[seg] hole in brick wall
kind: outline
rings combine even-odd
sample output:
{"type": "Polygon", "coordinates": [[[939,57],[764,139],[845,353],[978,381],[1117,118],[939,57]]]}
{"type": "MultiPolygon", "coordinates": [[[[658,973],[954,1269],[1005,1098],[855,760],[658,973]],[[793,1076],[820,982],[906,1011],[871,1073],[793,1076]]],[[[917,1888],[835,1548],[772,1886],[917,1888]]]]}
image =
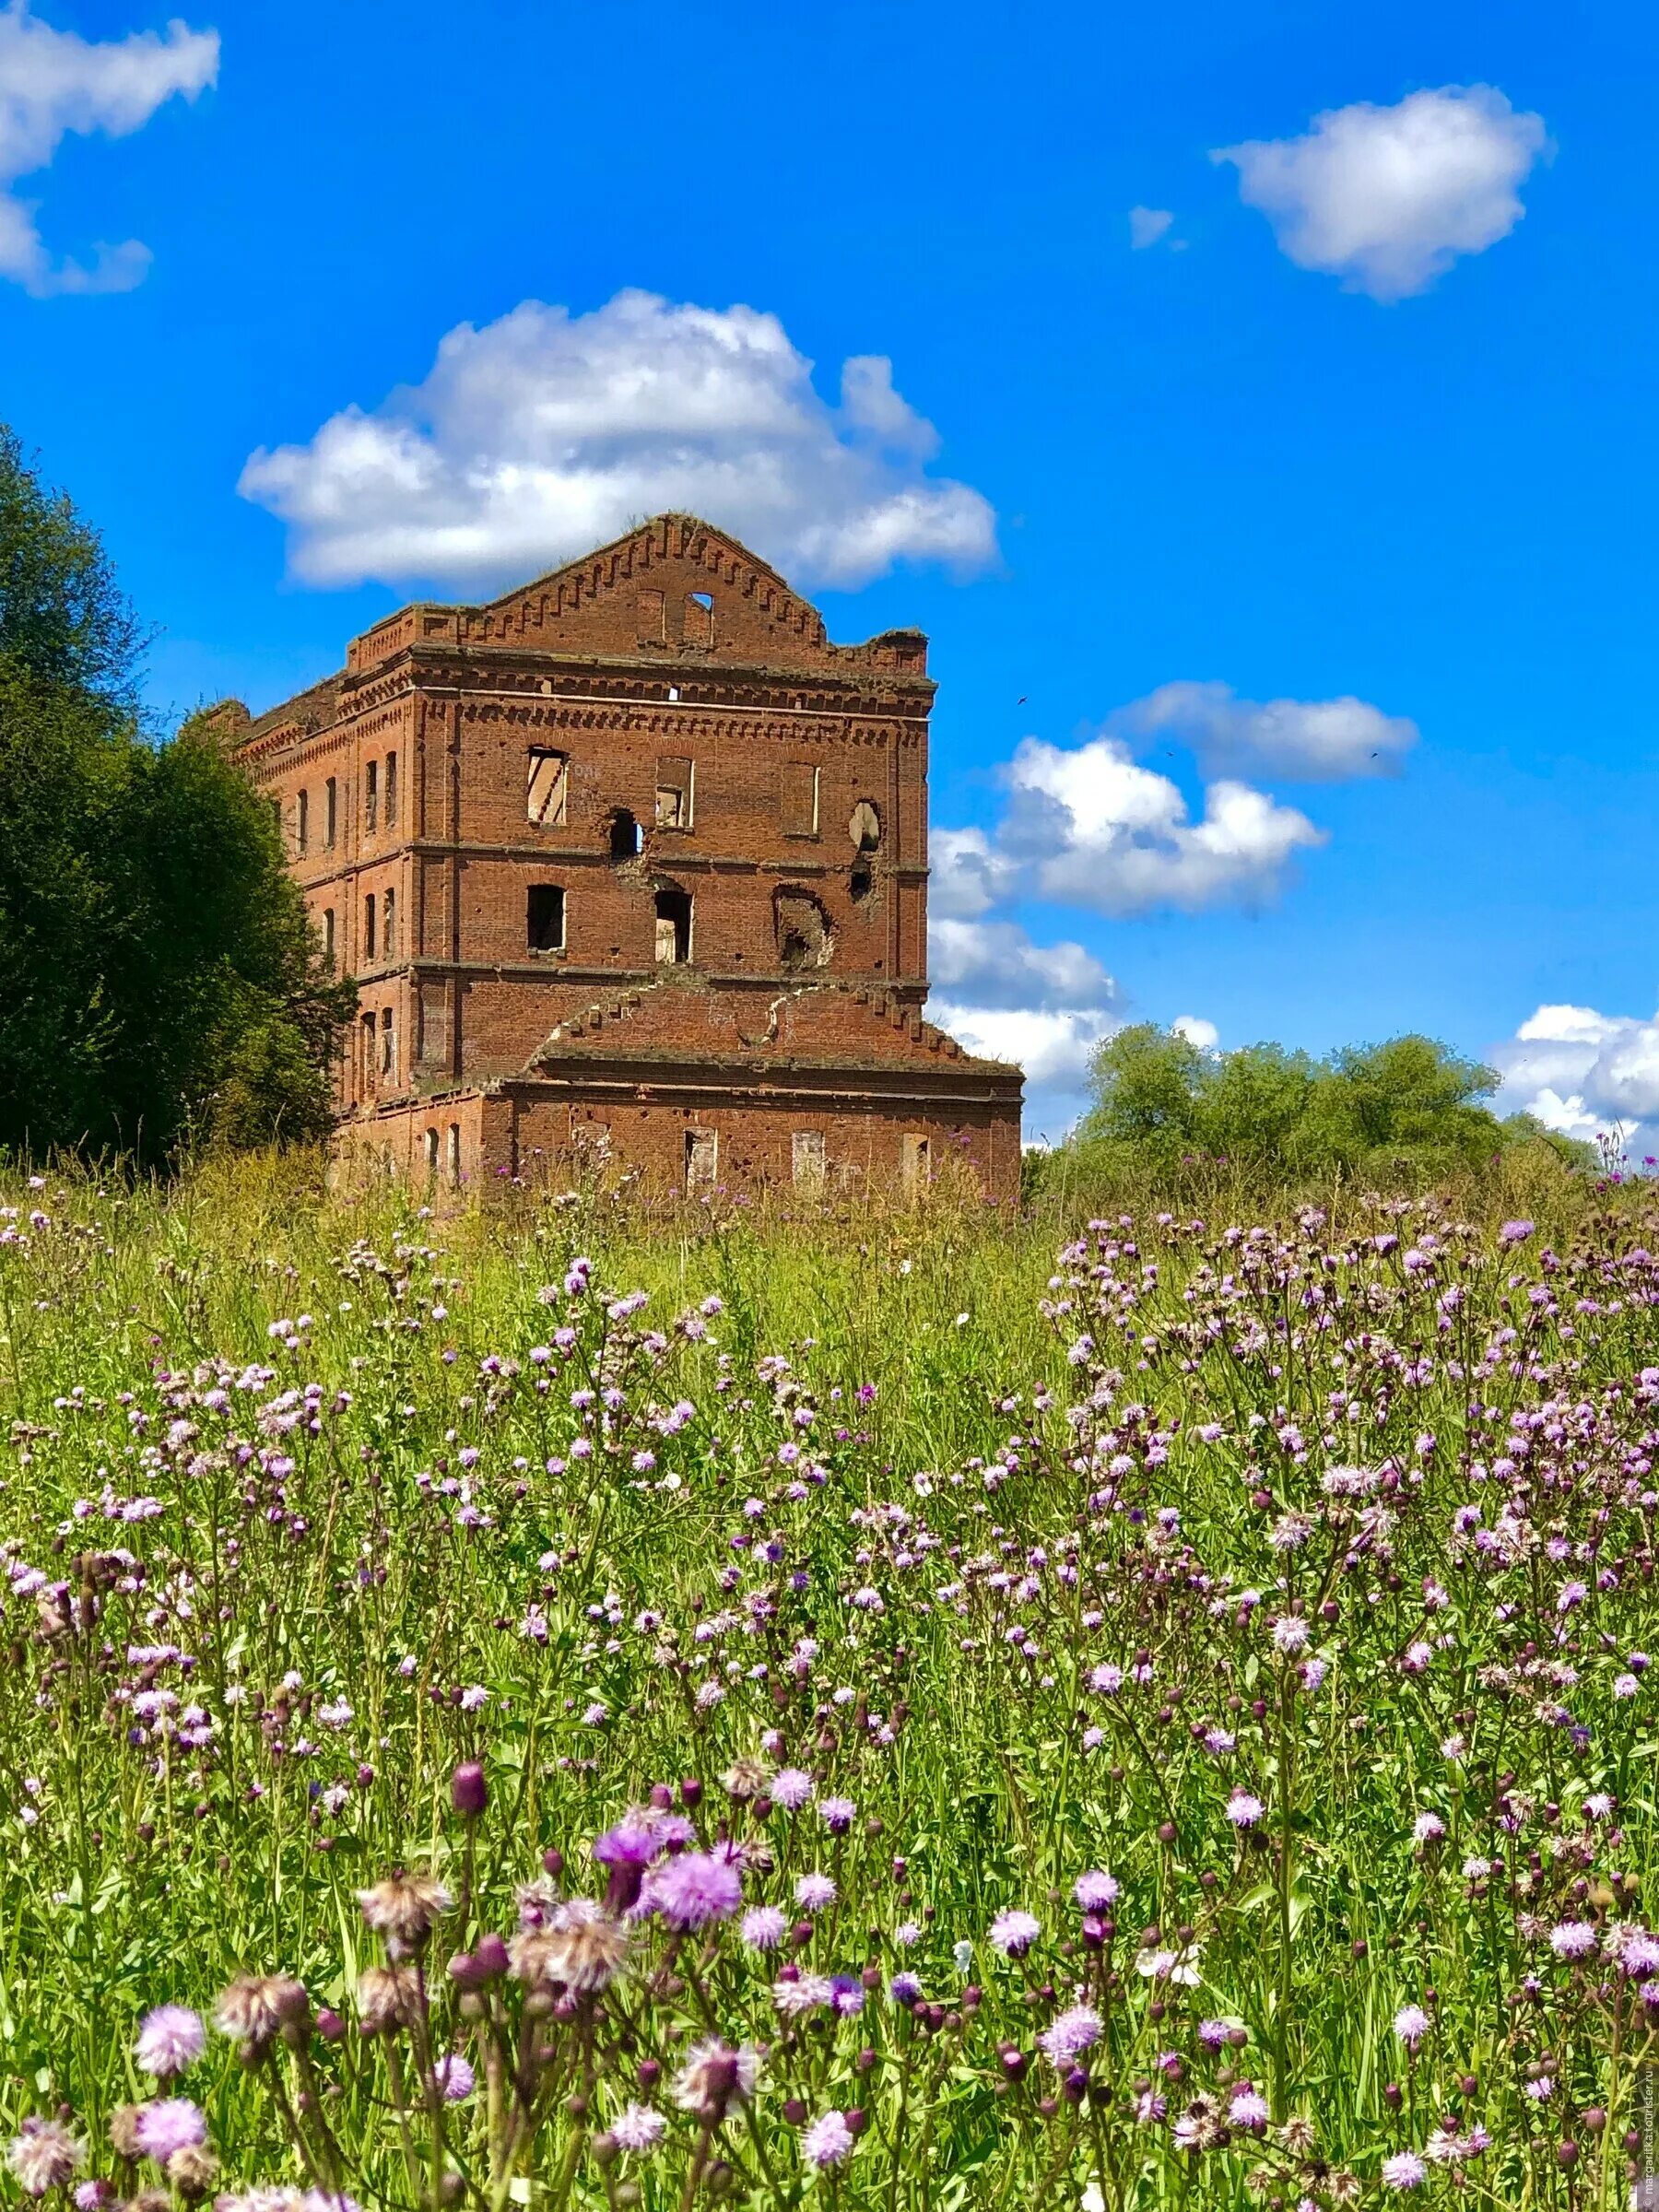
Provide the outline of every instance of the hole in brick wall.
{"type": "Polygon", "coordinates": [[[833,941],[825,910],[811,894],[802,890],[787,889],[776,893],[774,924],[776,944],[780,966],[792,971],[825,966],[830,958],[833,941]]]}
{"type": "Polygon", "coordinates": [[[861,860],[854,863],[850,871],[849,885],[851,895],[855,903],[862,903],[869,898],[874,888],[874,874],[867,863],[861,860]]]}
{"type": "Polygon", "coordinates": [[[695,592],[688,594],[685,606],[683,636],[686,645],[697,647],[712,647],[713,641],[713,603],[712,594],[695,592]]]}
{"type": "Polygon", "coordinates": [[[882,827],[879,812],[874,803],[866,799],[861,799],[853,809],[849,823],[849,834],[855,852],[862,855],[873,854],[879,849],[882,839],[882,827]]]}
{"type": "Polygon", "coordinates": [[[551,952],[565,949],[565,893],[563,888],[550,885],[530,885],[527,889],[527,912],[526,933],[528,949],[536,952],[551,952]]]}
{"type": "Polygon", "coordinates": [[[638,856],[642,849],[642,834],[632,811],[618,807],[610,818],[608,830],[610,858],[614,861],[628,860],[638,856]]]}

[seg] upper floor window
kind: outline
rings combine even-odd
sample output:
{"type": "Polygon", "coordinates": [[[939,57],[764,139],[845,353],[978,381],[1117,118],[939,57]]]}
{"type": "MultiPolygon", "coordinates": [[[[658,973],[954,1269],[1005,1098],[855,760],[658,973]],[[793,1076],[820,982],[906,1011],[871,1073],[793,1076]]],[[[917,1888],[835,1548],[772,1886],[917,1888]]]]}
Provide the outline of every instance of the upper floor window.
{"type": "Polygon", "coordinates": [[[302,788],[298,793],[296,806],[296,841],[299,853],[303,855],[309,851],[309,790],[302,788]]]}
{"type": "Polygon", "coordinates": [[[375,894],[371,893],[365,896],[363,914],[363,948],[365,959],[372,961],[376,956],[376,936],[377,905],[375,894]]]}
{"type": "Polygon", "coordinates": [[[713,642],[713,602],[711,594],[694,591],[686,599],[683,637],[686,645],[711,649],[713,642]]]}
{"type": "Polygon", "coordinates": [[[655,799],[655,826],[659,829],[688,830],[692,827],[693,764],[689,758],[677,757],[659,757],[655,799]]]}
{"type": "Polygon", "coordinates": [[[378,804],[378,766],[375,761],[366,763],[363,796],[363,819],[365,830],[372,833],[377,829],[378,804]]]}
{"type": "Polygon", "coordinates": [[[322,917],[322,933],[324,959],[331,970],[334,966],[335,959],[335,911],[332,906],[324,910],[322,917]]]}
{"type": "Polygon", "coordinates": [[[337,779],[329,776],[325,784],[324,815],[324,847],[331,850],[335,846],[337,831],[337,779]]]}
{"type": "Polygon", "coordinates": [[[561,826],[566,820],[568,759],[562,752],[535,747],[529,750],[527,779],[527,820],[538,826],[561,826]]]}
{"type": "Polygon", "coordinates": [[[539,952],[559,951],[565,948],[565,892],[561,887],[534,883],[527,889],[526,941],[528,950],[539,952]]]}
{"type": "Polygon", "coordinates": [[[647,588],[639,592],[637,606],[637,637],[640,643],[659,643],[665,641],[665,597],[663,590],[647,588]]]}
{"type": "Polygon", "coordinates": [[[383,895],[383,907],[382,922],[382,957],[389,961],[394,957],[396,949],[396,895],[394,888],[387,888],[383,895]]]}
{"type": "Polygon", "coordinates": [[[398,756],[394,751],[388,753],[385,759],[383,800],[385,827],[390,830],[396,826],[398,816],[398,756]]]}
{"type": "Polygon", "coordinates": [[[677,964],[688,962],[691,956],[692,926],[692,900],[688,893],[675,889],[664,889],[655,894],[655,958],[658,964],[677,964]]]}

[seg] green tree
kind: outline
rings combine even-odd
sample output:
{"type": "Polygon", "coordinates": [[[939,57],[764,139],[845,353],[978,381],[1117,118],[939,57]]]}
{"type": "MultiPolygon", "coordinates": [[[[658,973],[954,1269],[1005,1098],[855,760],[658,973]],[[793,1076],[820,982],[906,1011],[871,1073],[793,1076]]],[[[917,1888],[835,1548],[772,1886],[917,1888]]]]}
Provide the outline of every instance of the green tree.
{"type": "Polygon", "coordinates": [[[1087,1138],[1129,1147],[1150,1158],[1171,1159],[1194,1144],[1198,1122],[1198,1096],[1204,1071],[1204,1054],[1182,1034],[1146,1023],[1126,1026],[1104,1041],[1096,1050],[1089,1067],[1096,1100],[1081,1133],[1087,1138]]]}
{"type": "Polygon", "coordinates": [[[1318,1078],[1318,1067],[1309,1055],[1270,1043],[1258,1043],[1209,1058],[1199,1072],[1194,1125],[1200,1149],[1213,1156],[1271,1169],[1282,1165],[1318,1078]]]}
{"type": "Polygon", "coordinates": [[[10,433],[0,432],[0,1144],[14,1149],[116,1148],[163,1162],[189,1140],[239,1145],[321,1135],[328,1124],[331,1065],[354,994],[327,973],[268,808],[233,759],[212,715],[194,716],[165,745],[147,743],[133,699],[139,634],[100,542],[64,500],[42,489],[10,433]]]}

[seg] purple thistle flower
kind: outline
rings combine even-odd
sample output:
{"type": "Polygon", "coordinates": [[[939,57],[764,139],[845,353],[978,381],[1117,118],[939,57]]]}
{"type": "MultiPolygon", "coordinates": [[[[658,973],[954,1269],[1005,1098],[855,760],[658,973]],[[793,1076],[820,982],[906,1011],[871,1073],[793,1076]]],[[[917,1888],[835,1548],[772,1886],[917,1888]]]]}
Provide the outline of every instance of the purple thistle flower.
{"type": "Polygon", "coordinates": [[[1596,1932],[1593,1924],[1580,1921],[1562,1923],[1552,1929],[1549,1938],[1551,1947],[1557,1956],[1568,1959],[1577,1959],[1587,1956],[1594,1950],[1596,1944],[1596,1932]]]}
{"type": "Polygon", "coordinates": [[[790,1811],[797,1810],[810,1800],[815,1792],[811,1775],[797,1768],[783,1768],[773,1778],[767,1793],[775,1804],[790,1811]]]}
{"type": "Polygon", "coordinates": [[[1402,2151],[1385,2159],[1381,2170],[1381,2178],[1384,2186],[1394,2190],[1405,2190],[1419,2186],[1426,2180],[1427,2169],[1422,2158],[1412,2151],[1402,2151]]]}
{"type": "Polygon", "coordinates": [[[802,2152],[810,2164],[824,2169],[839,2165],[850,2155],[856,2139],[841,2112],[832,2110],[821,2115],[807,2127],[802,2137],[802,2152]]]}
{"type": "Polygon", "coordinates": [[[653,2108],[631,2101],[611,2124],[608,2133],[620,2149],[637,2154],[648,2153],[655,2148],[665,2132],[666,2122],[663,2114],[653,2108]]]}
{"type": "Polygon", "coordinates": [[[206,2141],[207,2130],[204,2114],[190,2099],[166,2098],[139,2106],[135,2125],[135,2138],[145,2154],[162,2166],[179,2150],[199,2147],[206,2141]]]}
{"type": "Polygon", "coordinates": [[[1241,2129],[1258,2131],[1265,2129],[1269,2117],[1269,2109],[1266,2100],[1253,2084],[1247,2080],[1240,2082],[1233,2089],[1230,2100],[1228,2116],[1230,2124],[1241,2129]]]}
{"type": "Polygon", "coordinates": [[[1098,2041],[1103,2030],[1100,2015],[1088,2005],[1077,2005],[1060,2014],[1037,2038],[1039,2046],[1057,2070],[1064,2071],[1098,2041]]]}
{"type": "Polygon", "coordinates": [[[1429,2014],[1419,2006],[1409,2004],[1396,2011],[1393,2024],[1394,2033],[1408,2049],[1414,2051],[1430,2030],[1431,2023],[1429,2014]]]}
{"type": "Polygon", "coordinates": [[[737,1869],[728,1859],[712,1853],[688,1853],[671,1859],[653,1872],[642,1900],[672,1928],[685,1933],[733,1915],[741,1904],[741,1883],[737,1869]]]}
{"type": "Polygon", "coordinates": [[[843,1797],[828,1797],[820,1801],[818,1808],[820,1817],[832,1834],[838,1836],[845,1834],[851,1827],[857,1811],[856,1803],[843,1797]]]}
{"type": "Polygon", "coordinates": [[[445,2102],[462,2102],[472,2095],[476,2087],[475,2070],[465,2057],[452,2052],[439,2058],[433,2066],[433,2079],[445,2102]]]}
{"type": "Polygon", "coordinates": [[[988,1931],[988,1939],[995,1949],[1008,1959],[1022,1959],[1041,1936],[1041,1923],[1030,1912],[1020,1908],[1006,1908],[994,1917],[988,1931]]]}
{"type": "Polygon", "coordinates": [[[1074,1888],[1074,1898],[1078,1907],[1086,1912],[1100,1912],[1108,1910],[1115,1901],[1120,1892],[1120,1884],[1111,1874],[1099,1870],[1089,1870],[1078,1877],[1074,1888]]]}
{"type": "Polygon", "coordinates": [[[760,1905],[753,1908],[745,1913],[739,1926],[739,1936],[747,1947],[759,1952],[765,1952],[779,1947],[788,1931],[788,1917],[780,1906],[760,1905]]]}
{"type": "Polygon", "coordinates": [[[150,2010],[141,2021],[135,2046],[136,2062],[141,2070],[160,2079],[183,2072],[202,2056],[206,2039],[206,2026],[199,2015],[188,2007],[166,2003],[150,2010]]]}
{"type": "Polygon", "coordinates": [[[796,1903],[807,1911],[821,1911],[833,1902],[837,1894],[836,1884],[830,1877],[819,1871],[810,1871],[800,1876],[795,1882],[794,1892],[796,1903]]]}

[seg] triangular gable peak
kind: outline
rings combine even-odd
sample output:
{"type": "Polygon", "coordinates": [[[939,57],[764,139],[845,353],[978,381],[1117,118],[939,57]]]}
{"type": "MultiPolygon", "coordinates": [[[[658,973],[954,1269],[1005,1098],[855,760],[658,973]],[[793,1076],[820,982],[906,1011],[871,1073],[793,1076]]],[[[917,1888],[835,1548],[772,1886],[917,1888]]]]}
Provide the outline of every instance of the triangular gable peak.
{"type": "Polygon", "coordinates": [[[422,639],[488,647],[653,660],[676,666],[732,663],[822,673],[860,668],[924,676],[927,641],[918,631],[897,631],[846,648],[829,641],[822,615],[766,563],[728,535],[694,516],[665,513],[638,526],[611,544],[483,606],[406,608],[353,643],[352,667],[358,670],[422,639]]]}

